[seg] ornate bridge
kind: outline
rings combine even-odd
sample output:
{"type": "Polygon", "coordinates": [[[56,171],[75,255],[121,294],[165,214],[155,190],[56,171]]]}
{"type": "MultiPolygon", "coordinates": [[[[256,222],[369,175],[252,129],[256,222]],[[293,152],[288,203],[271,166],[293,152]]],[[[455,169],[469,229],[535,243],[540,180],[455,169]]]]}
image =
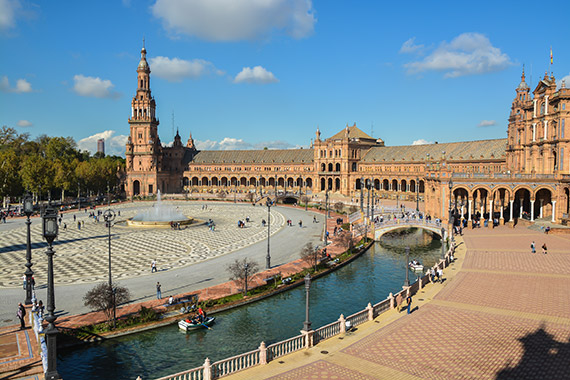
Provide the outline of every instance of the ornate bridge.
{"type": "Polygon", "coordinates": [[[430,221],[423,219],[404,218],[402,219],[396,219],[386,220],[382,222],[375,223],[374,239],[377,241],[380,240],[381,236],[385,233],[400,229],[416,228],[420,228],[431,232],[441,237],[442,235],[442,223],[439,221],[430,221]]]}

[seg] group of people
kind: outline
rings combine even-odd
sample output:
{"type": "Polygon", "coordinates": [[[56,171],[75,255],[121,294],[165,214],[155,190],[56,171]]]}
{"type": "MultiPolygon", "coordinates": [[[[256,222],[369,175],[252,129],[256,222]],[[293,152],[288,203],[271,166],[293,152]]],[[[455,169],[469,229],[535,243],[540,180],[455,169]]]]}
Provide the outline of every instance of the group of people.
{"type": "Polygon", "coordinates": [[[208,225],[209,231],[214,231],[215,229],[215,224],[213,220],[212,219],[208,219],[207,224],[206,222],[207,227],[208,225]]]}
{"type": "Polygon", "coordinates": [[[205,322],[206,322],[207,316],[205,310],[200,307],[199,306],[197,314],[191,317],[185,319],[187,320],[184,320],[188,323],[197,324],[201,324],[205,322]]]}
{"type": "Polygon", "coordinates": [[[436,269],[432,267],[430,270],[430,280],[433,282],[438,282],[443,283],[443,271],[442,269],[438,267],[436,271],[436,269]]]}
{"type": "MultiPolygon", "coordinates": [[[[533,240],[530,246],[531,250],[531,253],[536,253],[536,246],[534,241],[533,240]]],[[[544,243],[541,248],[542,248],[542,252],[543,254],[547,254],[547,247],[546,243],[544,243]]]]}
{"type": "Polygon", "coordinates": [[[171,221],[170,224],[170,228],[174,230],[181,230],[181,226],[180,222],[175,222],[171,221]]]}
{"type": "MultiPolygon", "coordinates": [[[[33,299],[31,311],[33,312],[37,312],[38,316],[39,319],[42,320],[44,316],[45,309],[42,301],[37,302],[33,299]]],[[[18,304],[17,316],[20,322],[20,330],[22,330],[26,328],[25,322],[26,310],[22,303],[18,304]]]]}

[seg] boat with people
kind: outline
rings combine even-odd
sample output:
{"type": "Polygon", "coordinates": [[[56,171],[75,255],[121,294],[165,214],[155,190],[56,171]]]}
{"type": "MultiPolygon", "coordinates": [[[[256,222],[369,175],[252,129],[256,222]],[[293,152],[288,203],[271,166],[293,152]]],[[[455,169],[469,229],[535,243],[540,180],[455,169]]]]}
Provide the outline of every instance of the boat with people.
{"type": "Polygon", "coordinates": [[[209,329],[212,324],[214,323],[215,319],[215,317],[206,317],[203,322],[195,318],[194,319],[188,318],[178,321],[178,325],[181,330],[188,331],[198,329],[205,328],[209,329]]]}
{"type": "Polygon", "coordinates": [[[416,260],[412,260],[408,265],[411,270],[416,271],[423,271],[424,268],[422,264],[418,263],[420,262],[416,260]]]}

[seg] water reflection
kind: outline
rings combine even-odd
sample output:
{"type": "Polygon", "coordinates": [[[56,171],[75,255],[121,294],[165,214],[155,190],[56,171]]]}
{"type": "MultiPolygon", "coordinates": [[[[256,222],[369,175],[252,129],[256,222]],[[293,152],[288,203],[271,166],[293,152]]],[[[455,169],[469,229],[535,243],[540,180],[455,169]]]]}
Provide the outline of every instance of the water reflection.
{"type": "MultiPolygon", "coordinates": [[[[302,286],[293,290],[256,303],[216,315],[216,321],[211,330],[199,330],[188,333],[179,332],[177,324],[111,340],[107,342],[61,351],[58,363],[58,369],[63,378],[116,379],[133,379],[140,375],[144,378],[157,378],[202,365],[207,356],[212,362],[255,349],[264,341],[269,344],[298,335],[304,321],[305,291],[302,286]]],[[[413,229],[384,235],[382,242],[377,243],[363,256],[335,272],[312,282],[310,298],[311,309],[310,318],[314,329],[338,319],[341,313],[347,316],[365,308],[368,302],[375,303],[387,297],[390,292],[397,292],[402,288],[407,268],[404,247],[410,245],[411,251],[410,257],[418,259],[426,266],[432,266],[437,260],[441,251],[441,242],[422,230],[413,229]]]]}

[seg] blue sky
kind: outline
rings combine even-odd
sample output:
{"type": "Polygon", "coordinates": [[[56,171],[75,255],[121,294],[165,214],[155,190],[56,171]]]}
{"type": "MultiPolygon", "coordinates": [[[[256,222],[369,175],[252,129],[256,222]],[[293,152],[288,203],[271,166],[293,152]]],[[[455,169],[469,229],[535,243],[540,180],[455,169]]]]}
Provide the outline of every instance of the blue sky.
{"type": "Polygon", "coordinates": [[[324,138],[355,122],[363,131],[385,140],[387,145],[407,145],[417,142],[447,142],[506,137],[507,118],[524,63],[532,89],[549,68],[551,45],[554,61],[551,69],[559,82],[564,77],[570,86],[569,7],[563,0],[543,3],[520,1],[435,2],[421,1],[395,2],[370,1],[244,0],[61,1],[39,2],[0,0],[0,123],[31,135],[72,136],[82,149],[96,150],[96,138],[105,136],[107,153],[124,154],[124,144],[129,131],[130,103],[136,89],[136,69],[144,36],[151,70],[151,86],[157,105],[160,138],[165,145],[173,140],[172,113],[184,143],[191,132],[200,149],[290,148],[309,145],[318,125],[324,138]]]}

